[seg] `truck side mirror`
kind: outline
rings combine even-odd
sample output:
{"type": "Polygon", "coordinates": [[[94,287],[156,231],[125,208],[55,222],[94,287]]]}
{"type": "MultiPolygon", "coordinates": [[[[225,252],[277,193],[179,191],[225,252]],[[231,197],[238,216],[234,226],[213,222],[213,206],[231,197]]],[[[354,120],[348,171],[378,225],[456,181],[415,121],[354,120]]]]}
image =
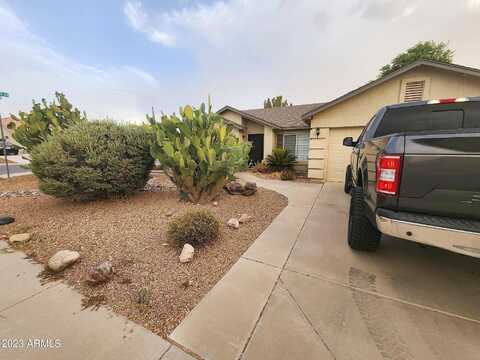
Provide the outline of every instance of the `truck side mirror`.
{"type": "Polygon", "coordinates": [[[354,142],[352,137],[345,137],[343,140],[343,146],[352,147],[354,147],[356,145],[355,142],[354,142]]]}

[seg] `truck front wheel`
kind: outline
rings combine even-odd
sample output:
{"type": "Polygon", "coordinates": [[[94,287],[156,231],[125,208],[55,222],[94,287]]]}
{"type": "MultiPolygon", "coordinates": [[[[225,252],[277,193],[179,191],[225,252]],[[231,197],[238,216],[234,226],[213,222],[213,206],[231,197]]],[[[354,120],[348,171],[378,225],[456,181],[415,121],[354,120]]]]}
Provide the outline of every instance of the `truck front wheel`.
{"type": "Polygon", "coordinates": [[[355,250],[369,251],[373,251],[377,249],[380,242],[381,234],[377,229],[370,221],[367,217],[365,211],[366,211],[362,187],[357,186],[352,189],[349,215],[348,232],[348,243],[351,248],[355,250]]]}

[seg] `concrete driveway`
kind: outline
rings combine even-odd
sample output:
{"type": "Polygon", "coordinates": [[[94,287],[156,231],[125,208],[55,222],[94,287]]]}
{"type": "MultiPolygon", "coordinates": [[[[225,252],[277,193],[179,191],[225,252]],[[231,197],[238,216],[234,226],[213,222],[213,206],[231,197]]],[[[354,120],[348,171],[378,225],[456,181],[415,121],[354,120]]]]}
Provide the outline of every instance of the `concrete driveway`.
{"type": "Polygon", "coordinates": [[[480,260],[393,238],[383,238],[380,249],[374,253],[353,252],[346,244],[348,196],[343,193],[341,184],[329,183],[315,191],[312,184],[285,183],[255,179],[259,185],[272,188],[289,196],[289,205],[280,216],[280,224],[272,223],[273,233],[269,228],[172,334],[169,338],[204,359],[289,359],[360,359],[377,360],[480,359],[480,260]],[[280,226],[289,222],[299,230],[282,230],[280,226]],[[304,216],[303,223],[294,216],[304,216]]]}

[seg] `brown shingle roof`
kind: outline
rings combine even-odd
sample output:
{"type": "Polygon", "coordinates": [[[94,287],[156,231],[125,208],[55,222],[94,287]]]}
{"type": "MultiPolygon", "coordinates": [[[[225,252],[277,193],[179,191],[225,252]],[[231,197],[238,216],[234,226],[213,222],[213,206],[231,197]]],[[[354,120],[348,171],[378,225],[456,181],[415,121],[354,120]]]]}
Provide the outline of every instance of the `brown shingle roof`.
{"type": "Polygon", "coordinates": [[[242,112],[257,118],[263,119],[265,121],[276,125],[281,128],[288,129],[306,128],[310,127],[302,120],[302,115],[322,105],[322,103],[315,103],[311,104],[297,105],[292,106],[263,109],[264,108],[256,109],[242,110],[242,112]]]}

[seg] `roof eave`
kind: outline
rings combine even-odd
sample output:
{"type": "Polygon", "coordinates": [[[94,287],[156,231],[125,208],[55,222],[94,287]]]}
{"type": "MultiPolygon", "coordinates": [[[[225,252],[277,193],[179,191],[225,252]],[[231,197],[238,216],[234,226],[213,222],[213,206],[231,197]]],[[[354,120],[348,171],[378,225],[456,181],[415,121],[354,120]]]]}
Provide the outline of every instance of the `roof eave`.
{"type": "Polygon", "coordinates": [[[451,71],[456,71],[465,74],[480,77],[480,70],[466,67],[460,65],[443,63],[425,60],[419,60],[411,64],[403,67],[379,79],[370,82],[337,98],[302,115],[302,119],[305,121],[311,121],[312,117],[318,113],[323,111],[337,104],[366,91],[389,80],[413,69],[414,68],[422,66],[430,66],[441,69],[451,71]]]}
{"type": "Polygon", "coordinates": [[[259,123],[265,126],[265,125],[270,127],[274,129],[280,129],[281,127],[275,124],[269,122],[262,119],[249,114],[228,105],[217,111],[218,115],[226,111],[231,111],[240,115],[248,120],[259,123]]]}

